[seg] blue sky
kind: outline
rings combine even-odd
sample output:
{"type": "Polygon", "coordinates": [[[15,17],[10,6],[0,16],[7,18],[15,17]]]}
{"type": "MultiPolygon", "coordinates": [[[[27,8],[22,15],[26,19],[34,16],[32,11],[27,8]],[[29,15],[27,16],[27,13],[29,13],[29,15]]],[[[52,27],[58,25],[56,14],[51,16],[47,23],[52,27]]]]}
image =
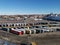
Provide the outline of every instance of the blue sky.
{"type": "Polygon", "coordinates": [[[60,0],[0,0],[0,14],[39,14],[52,13],[50,12],[56,13],[60,13],[60,0]]]}

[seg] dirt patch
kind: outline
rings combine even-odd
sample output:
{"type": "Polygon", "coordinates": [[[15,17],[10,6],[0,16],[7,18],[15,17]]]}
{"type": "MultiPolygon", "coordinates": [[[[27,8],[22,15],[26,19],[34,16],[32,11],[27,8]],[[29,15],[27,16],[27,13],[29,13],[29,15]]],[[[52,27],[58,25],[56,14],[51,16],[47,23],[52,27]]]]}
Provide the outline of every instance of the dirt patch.
{"type": "Polygon", "coordinates": [[[0,39],[3,39],[11,42],[18,43],[22,43],[22,42],[27,44],[28,43],[34,42],[38,45],[60,45],[60,32],[54,32],[50,33],[52,32],[48,33],[39,34],[29,35],[21,36],[10,33],[8,33],[4,31],[1,31],[0,29],[0,39]]]}

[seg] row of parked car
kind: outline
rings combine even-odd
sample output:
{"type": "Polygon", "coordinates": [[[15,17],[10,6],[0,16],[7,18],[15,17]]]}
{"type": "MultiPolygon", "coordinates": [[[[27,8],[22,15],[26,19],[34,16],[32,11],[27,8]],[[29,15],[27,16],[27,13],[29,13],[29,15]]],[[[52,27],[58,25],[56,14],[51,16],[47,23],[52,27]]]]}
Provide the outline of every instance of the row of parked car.
{"type": "MultiPolygon", "coordinates": [[[[36,25],[38,26],[26,27],[22,27],[10,28],[2,28],[4,27],[0,28],[0,29],[5,31],[19,35],[28,34],[37,34],[47,32],[53,32],[54,30],[49,28],[48,26],[40,26],[36,25]]],[[[60,31],[60,29],[56,29],[56,31],[60,31]]]]}

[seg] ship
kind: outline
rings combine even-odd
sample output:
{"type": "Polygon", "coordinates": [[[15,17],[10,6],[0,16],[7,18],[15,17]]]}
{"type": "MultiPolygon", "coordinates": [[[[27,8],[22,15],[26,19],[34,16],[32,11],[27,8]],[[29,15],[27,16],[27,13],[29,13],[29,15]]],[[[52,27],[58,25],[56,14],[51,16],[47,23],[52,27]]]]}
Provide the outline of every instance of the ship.
{"type": "Polygon", "coordinates": [[[44,17],[42,18],[45,20],[56,21],[60,21],[60,15],[54,14],[56,15],[47,15],[44,17]]]}

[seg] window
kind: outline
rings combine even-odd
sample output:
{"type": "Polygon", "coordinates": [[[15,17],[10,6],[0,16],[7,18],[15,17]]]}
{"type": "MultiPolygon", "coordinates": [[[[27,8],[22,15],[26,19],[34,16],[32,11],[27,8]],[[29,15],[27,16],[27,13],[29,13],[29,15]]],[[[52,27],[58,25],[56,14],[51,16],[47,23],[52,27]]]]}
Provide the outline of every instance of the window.
{"type": "Polygon", "coordinates": [[[11,25],[14,26],[14,24],[11,25]]]}
{"type": "Polygon", "coordinates": [[[5,27],[5,25],[2,26],[5,27]]]}
{"type": "Polygon", "coordinates": [[[8,24],[6,24],[6,27],[8,27],[8,24]]]}
{"type": "Polygon", "coordinates": [[[3,26],[1,25],[0,25],[1,28],[3,26]]]}

